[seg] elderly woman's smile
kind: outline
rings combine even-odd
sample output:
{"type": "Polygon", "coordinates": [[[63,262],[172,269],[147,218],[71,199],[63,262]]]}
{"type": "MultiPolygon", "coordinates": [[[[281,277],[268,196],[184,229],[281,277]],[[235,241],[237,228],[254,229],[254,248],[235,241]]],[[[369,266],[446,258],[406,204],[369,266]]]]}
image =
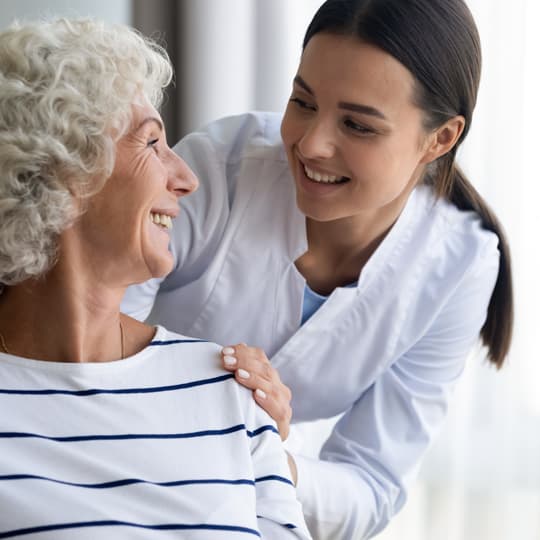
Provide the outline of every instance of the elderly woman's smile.
{"type": "Polygon", "coordinates": [[[138,281],[167,274],[172,269],[173,257],[169,250],[169,233],[174,219],[179,213],[178,198],[194,191],[198,185],[198,181],[184,161],[173,152],[167,144],[165,131],[160,115],[146,99],[132,105],[132,128],[116,143],[116,160],[112,174],[101,191],[90,199],[86,213],[80,219],[80,227],[93,260],[100,259],[93,265],[116,281],[125,282],[127,270],[131,278],[138,281]]]}
{"type": "Polygon", "coordinates": [[[162,213],[151,212],[150,217],[151,221],[155,224],[160,226],[163,230],[164,229],[168,230],[172,228],[172,220],[173,218],[169,215],[162,213]]]}

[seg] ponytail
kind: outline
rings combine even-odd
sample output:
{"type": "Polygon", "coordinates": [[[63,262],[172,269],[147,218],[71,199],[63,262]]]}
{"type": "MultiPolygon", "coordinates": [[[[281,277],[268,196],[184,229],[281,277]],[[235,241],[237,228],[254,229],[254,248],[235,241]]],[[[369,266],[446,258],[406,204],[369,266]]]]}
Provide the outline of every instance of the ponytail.
{"type": "Polygon", "coordinates": [[[501,368],[510,348],[513,329],[514,307],[510,251],[506,236],[499,221],[494,213],[459,168],[454,162],[456,148],[440,158],[437,164],[437,179],[434,183],[434,188],[437,196],[448,200],[461,210],[472,210],[480,217],[483,227],[497,235],[499,240],[498,248],[500,255],[498,275],[488,308],[487,318],[480,332],[482,343],[486,346],[488,360],[495,365],[497,369],[501,368]]]}

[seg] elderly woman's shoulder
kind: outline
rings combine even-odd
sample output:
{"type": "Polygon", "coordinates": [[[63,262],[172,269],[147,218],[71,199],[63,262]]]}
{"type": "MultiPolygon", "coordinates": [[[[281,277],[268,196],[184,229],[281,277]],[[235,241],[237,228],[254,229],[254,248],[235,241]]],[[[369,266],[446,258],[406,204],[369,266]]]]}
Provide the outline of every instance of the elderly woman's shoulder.
{"type": "Polygon", "coordinates": [[[155,335],[145,351],[151,350],[153,359],[145,364],[152,370],[151,377],[157,376],[160,380],[167,380],[167,389],[185,395],[189,394],[189,400],[207,404],[214,402],[218,406],[226,404],[230,412],[236,420],[243,422],[253,417],[256,404],[253,399],[251,391],[237,383],[233,374],[224,370],[221,363],[221,354],[222,346],[205,340],[176,333],[168,330],[161,326],[157,326],[155,335]]]}
{"type": "Polygon", "coordinates": [[[207,378],[217,378],[227,380],[229,374],[221,368],[221,346],[212,342],[202,339],[177,333],[158,325],[154,336],[146,348],[159,358],[159,362],[165,365],[168,359],[173,370],[178,370],[178,373],[187,373],[194,382],[207,378]]]}
{"type": "Polygon", "coordinates": [[[148,346],[162,350],[166,348],[179,352],[183,350],[190,351],[200,350],[204,354],[215,353],[219,355],[221,350],[220,346],[212,342],[196,337],[184,335],[170,330],[160,325],[155,325],[155,333],[151,341],[148,346]]]}

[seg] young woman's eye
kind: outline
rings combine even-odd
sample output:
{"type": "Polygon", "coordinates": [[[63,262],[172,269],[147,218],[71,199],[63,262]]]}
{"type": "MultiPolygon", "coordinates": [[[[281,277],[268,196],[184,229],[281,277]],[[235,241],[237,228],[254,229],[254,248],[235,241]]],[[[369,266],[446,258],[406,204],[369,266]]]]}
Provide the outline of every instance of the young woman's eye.
{"type": "Polygon", "coordinates": [[[358,134],[364,135],[368,135],[373,134],[375,133],[373,129],[367,127],[352,120],[348,119],[344,121],[345,126],[350,130],[358,134]]]}
{"type": "Polygon", "coordinates": [[[290,99],[290,102],[295,103],[299,108],[307,110],[312,110],[312,111],[316,110],[315,106],[314,106],[303,100],[299,98],[295,97],[294,97],[290,99]]]}

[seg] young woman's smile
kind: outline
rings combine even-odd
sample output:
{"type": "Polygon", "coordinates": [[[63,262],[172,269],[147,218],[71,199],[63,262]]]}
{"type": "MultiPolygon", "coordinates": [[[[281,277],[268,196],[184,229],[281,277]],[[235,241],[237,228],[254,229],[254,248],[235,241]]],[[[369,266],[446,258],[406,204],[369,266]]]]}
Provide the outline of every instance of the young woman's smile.
{"type": "Polygon", "coordinates": [[[315,196],[323,196],[342,188],[342,185],[350,181],[351,179],[338,173],[328,171],[315,165],[310,165],[307,159],[297,154],[296,159],[297,172],[293,175],[297,178],[302,190],[315,196]]]}

